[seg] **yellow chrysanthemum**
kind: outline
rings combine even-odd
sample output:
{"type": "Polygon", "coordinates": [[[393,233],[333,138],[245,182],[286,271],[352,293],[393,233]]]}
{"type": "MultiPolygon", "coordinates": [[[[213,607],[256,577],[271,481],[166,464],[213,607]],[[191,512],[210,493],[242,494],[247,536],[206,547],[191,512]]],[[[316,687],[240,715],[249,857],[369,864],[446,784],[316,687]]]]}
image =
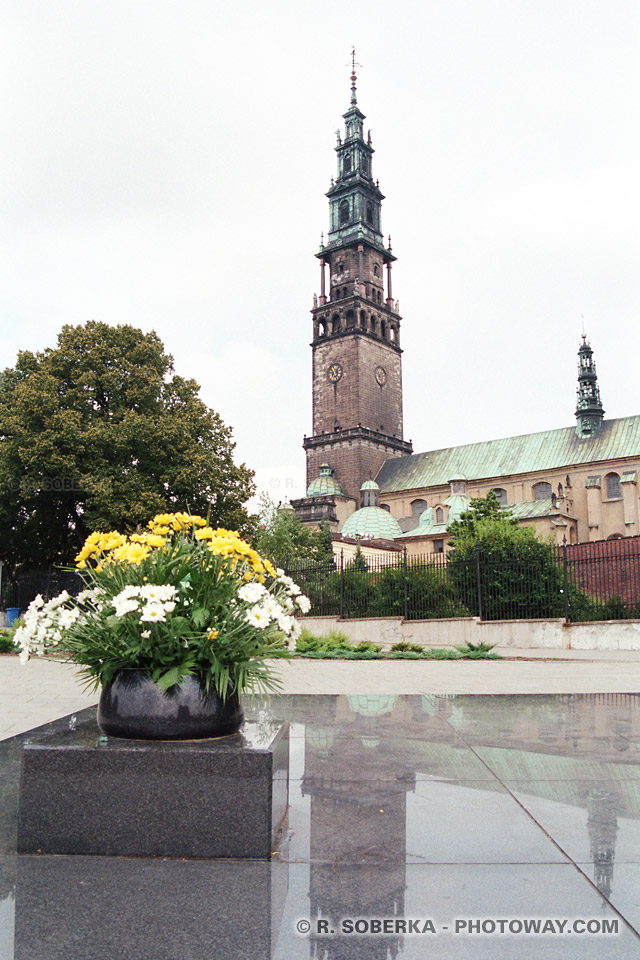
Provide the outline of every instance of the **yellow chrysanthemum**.
{"type": "Polygon", "coordinates": [[[195,532],[194,536],[196,540],[200,540],[211,539],[214,537],[214,532],[210,526],[205,526],[195,532]]]}

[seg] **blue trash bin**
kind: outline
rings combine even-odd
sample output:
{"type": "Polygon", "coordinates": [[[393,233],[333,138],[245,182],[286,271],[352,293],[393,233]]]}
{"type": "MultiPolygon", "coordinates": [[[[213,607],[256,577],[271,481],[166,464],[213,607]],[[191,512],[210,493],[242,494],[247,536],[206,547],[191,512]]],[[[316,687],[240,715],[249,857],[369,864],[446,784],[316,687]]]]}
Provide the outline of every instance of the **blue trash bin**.
{"type": "Polygon", "coordinates": [[[8,607],[7,610],[7,619],[6,623],[7,627],[11,627],[14,623],[19,617],[21,608],[15,607],[8,607]]]}

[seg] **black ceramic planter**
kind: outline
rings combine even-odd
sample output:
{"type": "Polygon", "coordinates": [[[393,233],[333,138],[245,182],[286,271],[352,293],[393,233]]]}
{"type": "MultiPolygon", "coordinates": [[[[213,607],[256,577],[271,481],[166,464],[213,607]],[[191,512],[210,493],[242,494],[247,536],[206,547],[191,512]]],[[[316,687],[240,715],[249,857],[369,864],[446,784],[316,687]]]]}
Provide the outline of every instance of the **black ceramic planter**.
{"type": "Polygon", "coordinates": [[[126,669],[118,672],[112,682],[103,687],[99,702],[97,719],[100,729],[109,736],[130,739],[186,740],[211,738],[236,733],[245,717],[237,693],[229,693],[224,703],[212,686],[208,694],[198,679],[188,675],[182,682],[165,691],[158,687],[144,670],[126,669]]]}

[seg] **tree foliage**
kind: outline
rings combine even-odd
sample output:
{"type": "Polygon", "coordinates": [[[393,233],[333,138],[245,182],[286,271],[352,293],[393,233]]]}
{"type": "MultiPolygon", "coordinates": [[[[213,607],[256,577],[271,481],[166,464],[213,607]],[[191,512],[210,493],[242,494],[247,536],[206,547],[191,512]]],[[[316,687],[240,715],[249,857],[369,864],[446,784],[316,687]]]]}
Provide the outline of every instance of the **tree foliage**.
{"type": "Polygon", "coordinates": [[[92,320],[82,326],[64,326],[55,347],[37,353],[22,351],[14,367],[0,373],[0,557],[10,569],[70,562],[90,532],[99,529],[132,530],[158,512],[185,510],[209,516],[213,525],[245,530],[250,522],[244,504],[254,491],[252,470],[233,462],[232,430],[199,397],[199,384],[174,374],[173,362],[157,335],[128,326],[112,326],[92,320]]]}
{"type": "Polygon", "coordinates": [[[451,524],[449,530],[453,535],[453,552],[449,555],[448,574],[453,587],[469,608],[488,620],[561,616],[564,609],[562,572],[556,561],[551,544],[539,539],[531,528],[522,526],[506,512],[501,509],[495,493],[491,491],[486,498],[471,499],[470,509],[462,514],[460,520],[451,524]]]}
{"type": "Polygon", "coordinates": [[[486,498],[474,498],[470,500],[469,510],[461,513],[460,519],[452,522],[448,527],[448,532],[453,535],[454,540],[470,539],[474,540],[478,537],[479,529],[478,525],[487,520],[500,526],[488,528],[484,526],[485,536],[489,529],[493,529],[497,533],[505,528],[518,528],[518,521],[512,517],[510,512],[502,509],[494,490],[490,490],[486,498]]]}
{"type": "Polygon", "coordinates": [[[255,541],[258,552],[280,566],[301,561],[314,562],[333,562],[333,554],[331,533],[327,525],[322,525],[318,528],[309,527],[302,523],[293,508],[275,504],[268,494],[263,493],[259,499],[258,530],[255,541]]]}

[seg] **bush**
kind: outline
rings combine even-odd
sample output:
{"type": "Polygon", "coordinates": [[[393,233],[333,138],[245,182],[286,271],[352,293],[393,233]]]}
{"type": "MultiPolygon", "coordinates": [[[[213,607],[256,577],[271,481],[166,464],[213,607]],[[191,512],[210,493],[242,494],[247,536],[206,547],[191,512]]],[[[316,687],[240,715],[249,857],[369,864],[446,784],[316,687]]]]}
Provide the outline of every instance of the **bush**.
{"type": "Polygon", "coordinates": [[[391,652],[413,652],[421,655],[424,649],[421,645],[411,643],[407,641],[400,641],[392,645],[391,652]]]}
{"type": "Polygon", "coordinates": [[[502,659],[501,655],[492,652],[496,644],[490,644],[483,642],[475,644],[468,642],[463,646],[456,646],[456,649],[462,658],[471,659],[502,659]]]}
{"type": "Polygon", "coordinates": [[[332,653],[338,651],[345,650],[349,651],[354,649],[347,635],[338,631],[332,631],[326,635],[322,636],[314,636],[307,628],[303,628],[299,637],[296,643],[296,653],[300,654],[321,653],[332,653]]]}
{"type": "Polygon", "coordinates": [[[7,653],[16,653],[20,650],[13,641],[13,637],[14,631],[11,629],[2,629],[0,632],[0,654],[7,653]]]}

